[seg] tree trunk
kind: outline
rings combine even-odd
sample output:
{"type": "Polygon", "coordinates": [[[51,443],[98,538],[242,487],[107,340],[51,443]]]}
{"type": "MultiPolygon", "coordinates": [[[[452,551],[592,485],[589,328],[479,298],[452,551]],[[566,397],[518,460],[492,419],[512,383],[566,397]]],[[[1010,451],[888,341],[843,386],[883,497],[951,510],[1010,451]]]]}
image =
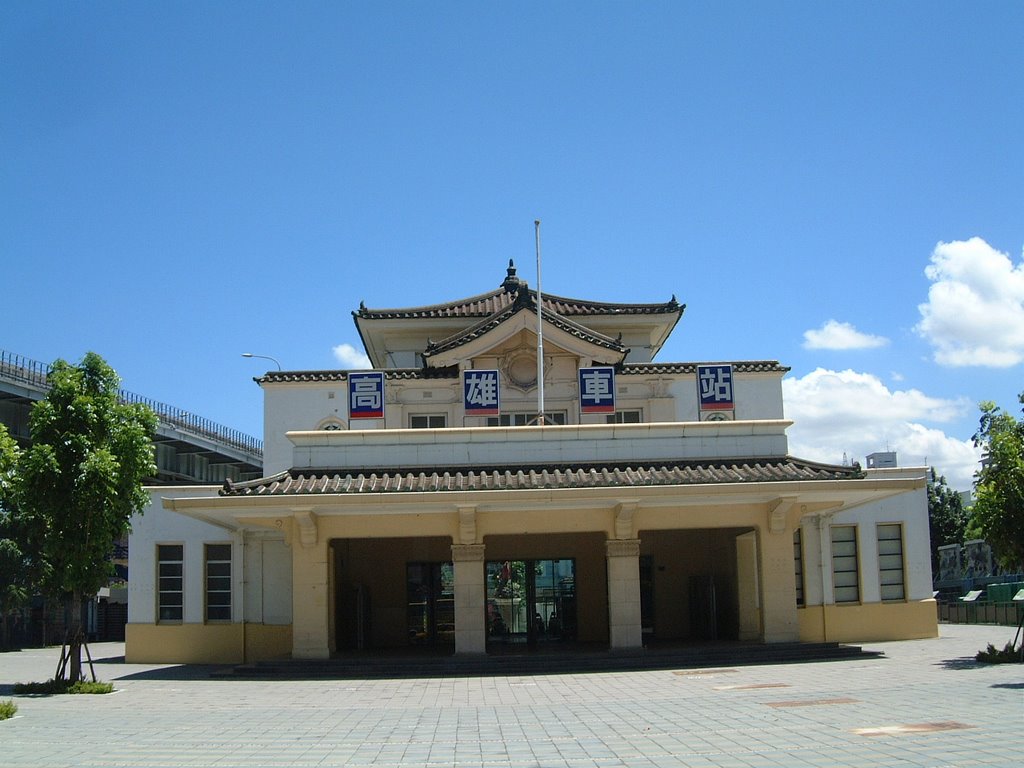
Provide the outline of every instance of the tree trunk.
{"type": "Polygon", "coordinates": [[[81,655],[83,631],[82,626],[81,593],[76,591],[72,594],[71,619],[69,626],[69,645],[68,652],[70,661],[68,679],[72,684],[83,679],[81,655]]]}

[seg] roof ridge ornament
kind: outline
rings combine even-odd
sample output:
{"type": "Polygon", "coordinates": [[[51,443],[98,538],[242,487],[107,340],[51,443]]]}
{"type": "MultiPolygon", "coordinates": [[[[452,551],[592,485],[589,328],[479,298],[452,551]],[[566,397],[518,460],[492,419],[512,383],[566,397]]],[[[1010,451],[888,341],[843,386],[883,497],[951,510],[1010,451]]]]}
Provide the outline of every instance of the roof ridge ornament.
{"type": "Polygon", "coordinates": [[[500,284],[505,293],[512,293],[526,289],[527,285],[526,281],[518,277],[516,268],[514,264],[514,260],[510,258],[505,280],[500,284]]]}

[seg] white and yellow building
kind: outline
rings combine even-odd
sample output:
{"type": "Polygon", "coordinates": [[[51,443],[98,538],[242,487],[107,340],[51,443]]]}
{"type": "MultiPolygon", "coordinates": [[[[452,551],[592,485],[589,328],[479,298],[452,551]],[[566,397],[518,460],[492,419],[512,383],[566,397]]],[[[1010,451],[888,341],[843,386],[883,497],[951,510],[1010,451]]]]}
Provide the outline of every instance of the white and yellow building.
{"type": "Polygon", "coordinates": [[[564,648],[636,649],[653,642],[802,641],[866,641],[934,636],[925,469],[866,469],[809,462],[788,454],[781,382],[788,369],[773,361],[659,363],[654,358],[685,311],[679,303],[613,304],[542,295],[538,326],[538,296],[512,267],[495,291],[450,303],[402,309],[357,309],[353,317],[375,371],[271,371],[257,380],[265,395],[264,479],[205,487],[152,489],[153,505],[132,523],[127,661],[236,663],[278,656],[321,658],[350,651],[403,648],[469,654],[559,644],[564,648]],[[544,419],[537,423],[541,369],[544,419]]]}

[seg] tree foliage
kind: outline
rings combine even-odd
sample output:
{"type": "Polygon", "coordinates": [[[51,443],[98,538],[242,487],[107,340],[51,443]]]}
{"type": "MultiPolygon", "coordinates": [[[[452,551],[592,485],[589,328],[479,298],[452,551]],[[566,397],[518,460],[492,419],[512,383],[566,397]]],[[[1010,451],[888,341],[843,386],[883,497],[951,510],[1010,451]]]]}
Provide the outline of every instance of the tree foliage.
{"type": "MultiPolygon", "coordinates": [[[[18,460],[16,483],[17,516],[27,552],[35,563],[36,586],[46,595],[71,598],[70,660],[69,679],[75,681],[81,678],[81,641],[80,613],[81,597],[94,595],[113,575],[112,554],[115,542],[127,532],[130,516],[143,510],[149,500],[141,483],[156,472],[152,443],[157,417],[145,405],[119,402],[119,377],[99,355],[89,352],[77,366],[58,359],[50,368],[47,397],[34,404],[29,420],[31,445],[18,460]]],[[[63,655],[58,677],[63,674],[63,655]]]]}
{"type": "Polygon", "coordinates": [[[0,423],[0,510],[6,510],[13,504],[16,469],[20,453],[16,441],[12,438],[4,425],[0,423]]]}
{"type": "MultiPolygon", "coordinates": [[[[981,415],[979,428],[974,437],[975,445],[984,448],[982,466],[975,478],[975,500],[972,510],[973,520],[1004,566],[1014,569],[1024,565],[1024,420],[1018,420],[1011,414],[1004,412],[991,402],[984,402],[980,405],[981,415]]],[[[1024,392],[1017,398],[1024,405],[1024,392]]]]}
{"type": "Polygon", "coordinates": [[[16,470],[21,451],[4,426],[0,423],[0,619],[2,623],[2,637],[0,647],[9,647],[9,616],[11,612],[21,607],[28,601],[30,594],[30,583],[28,561],[22,549],[22,537],[19,530],[15,504],[16,470]]]}
{"type": "Polygon", "coordinates": [[[932,467],[927,488],[929,519],[933,574],[937,574],[939,566],[939,547],[952,544],[962,545],[964,542],[968,516],[963,507],[962,500],[959,493],[949,487],[944,476],[938,475],[932,467]]]}

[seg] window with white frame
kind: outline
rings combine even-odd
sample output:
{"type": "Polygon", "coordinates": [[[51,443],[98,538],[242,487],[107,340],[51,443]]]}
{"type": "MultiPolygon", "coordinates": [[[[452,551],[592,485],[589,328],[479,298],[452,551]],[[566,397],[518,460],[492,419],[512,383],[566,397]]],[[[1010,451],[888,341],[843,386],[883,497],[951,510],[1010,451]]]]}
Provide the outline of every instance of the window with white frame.
{"type": "Polygon", "coordinates": [[[905,583],[902,532],[902,524],[879,524],[877,528],[878,550],[878,560],[881,601],[899,601],[905,599],[905,583]]]}
{"type": "Polygon", "coordinates": [[[409,416],[409,427],[415,429],[427,429],[442,428],[446,427],[446,415],[442,414],[435,414],[431,415],[423,414],[415,414],[409,416]]]}
{"type": "Polygon", "coordinates": [[[207,544],[205,548],[206,576],[206,621],[231,621],[231,544],[207,544]]]}
{"type": "Polygon", "coordinates": [[[157,546],[158,594],[158,621],[179,622],[183,620],[183,544],[162,544],[157,546]]]}
{"type": "Polygon", "coordinates": [[[802,545],[802,532],[800,528],[796,528],[793,535],[794,553],[795,584],[796,590],[796,604],[800,606],[804,605],[804,581],[803,568],[802,545]]]}
{"type": "Polygon", "coordinates": [[[606,423],[611,424],[631,424],[642,423],[642,412],[640,409],[619,410],[612,414],[606,415],[606,423]]]}
{"type": "Polygon", "coordinates": [[[831,527],[831,537],[834,603],[854,603],[860,601],[859,588],[857,537],[857,531],[856,526],[848,525],[841,525],[831,527]]]}
{"type": "MultiPolygon", "coordinates": [[[[501,414],[500,416],[487,418],[487,426],[526,426],[536,424],[536,412],[521,413],[501,414]]],[[[566,414],[563,410],[562,412],[545,412],[544,416],[546,424],[562,425],[566,425],[566,414]]]]}

